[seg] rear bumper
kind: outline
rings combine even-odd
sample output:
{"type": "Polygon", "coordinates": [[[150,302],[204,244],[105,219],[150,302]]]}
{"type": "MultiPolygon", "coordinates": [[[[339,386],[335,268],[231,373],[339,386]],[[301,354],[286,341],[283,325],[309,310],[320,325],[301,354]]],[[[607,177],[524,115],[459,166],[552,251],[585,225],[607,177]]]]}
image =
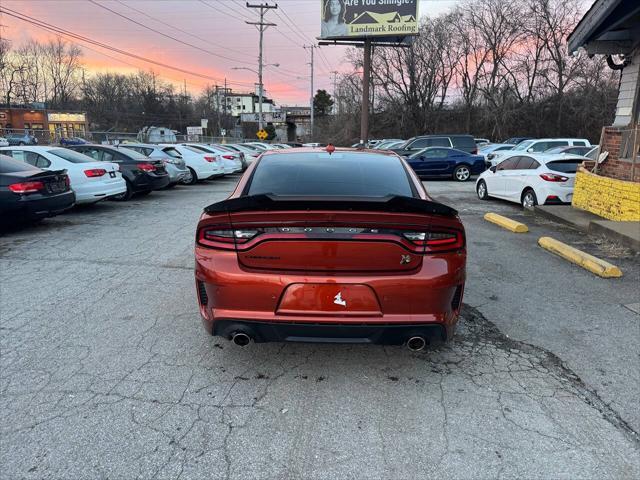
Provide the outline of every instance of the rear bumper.
{"type": "Polygon", "coordinates": [[[162,175],[152,175],[144,173],[146,174],[141,174],[136,177],[134,182],[132,182],[133,191],[137,193],[138,192],[153,190],[158,190],[163,188],[170,184],[170,178],[168,174],[162,175]]]}
{"type": "Polygon", "coordinates": [[[75,196],[74,191],[70,191],[55,195],[49,196],[42,196],[38,194],[19,196],[8,201],[0,209],[0,216],[2,220],[12,221],[23,220],[32,220],[55,216],[73,207],[75,203],[75,196]]]}
{"type": "Polygon", "coordinates": [[[453,327],[448,328],[444,325],[438,324],[358,324],[354,325],[346,324],[298,323],[293,322],[287,323],[260,322],[226,319],[221,319],[214,322],[213,335],[230,339],[237,333],[245,333],[257,343],[268,342],[344,343],[360,343],[390,345],[399,345],[405,343],[411,337],[420,336],[433,341],[447,341],[453,334],[453,327]]]}
{"type": "Polygon", "coordinates": [[[196,246],[196,266],[195,271],[196,287],[202,321],[206,331],[214,335],[231,336],[233,328],[254,328],[257,341],[308,341],[312,338],[336,341],[371,343],[404,343],[408,331],[412,329],[424,330],[424,336],[438,331],[435,335],[448,340],[452,336],[461,306],[466,276],[466,256],[465,251],[426,256],[421,266],[415,271],[394,275],[361,274],[357,275],[335,274],[305,275],[305,273],[249,271],[240,266],[235,252],[216,251],[196,246]],[[307,311],[292,311],[281,307],[286,290],[296,284],[335,285],[337,293],[341,286],[365,285],[373,291],[379,305],[378,311],[347,312],[343,314],[315,308],[312,304],[307,311]],[[299,336],[306,340],[290,340],[299,336]]]}

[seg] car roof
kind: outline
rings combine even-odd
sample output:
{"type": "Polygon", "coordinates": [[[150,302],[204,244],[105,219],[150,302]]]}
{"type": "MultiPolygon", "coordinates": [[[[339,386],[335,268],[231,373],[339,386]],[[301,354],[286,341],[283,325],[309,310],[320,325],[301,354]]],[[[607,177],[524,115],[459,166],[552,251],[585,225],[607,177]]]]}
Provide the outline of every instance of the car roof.
{"type": "MultiPolygon", "coordinates": [[[[294,149],[272,150],[268,150],[262,153],[262,158],[275,155],[284,155],[293,156],[305,154],[328,154],[326,147],[299,147],[294,149]]],[[[359,155],[364,155],[371,154],[383,156],[391,156],[400,159],[402,158],[395,153],[387,150],[365,149],[363,150],[354,148],[336,147],[333,153],[345,153],[359,155]]]]}
{"type": "Polygon", "coordinates": [[[15,145],[15,146],[0,147],[0,149],[5,150],[13,150],[18,149],[26,151],[34,151],[36,152],[47,151],[53,148],[67,148],[55,145],[29,145],[19,146],[15,145]]]}
{"type": "Polygon", "coordinates": [[[533,153],[518,151],[507,151],[507,155],[501,157],[503,161],[513,157],[521,156],[525,156],[530,157],[542,163],[547,163],[551,161],[558,160],[566,160],[573,159],[584,160],[585,156],[574,154],[548,153],[533,153]]]}
{"type": "Polygon", "coordinates": [[[154,148],[164,148],[163,146],[158,144],[138,143],[133,143],[126,142],[128,143],[123,143],[118,145],[118,147],[124,147],[133,146],[137,147],[154,148]]]}

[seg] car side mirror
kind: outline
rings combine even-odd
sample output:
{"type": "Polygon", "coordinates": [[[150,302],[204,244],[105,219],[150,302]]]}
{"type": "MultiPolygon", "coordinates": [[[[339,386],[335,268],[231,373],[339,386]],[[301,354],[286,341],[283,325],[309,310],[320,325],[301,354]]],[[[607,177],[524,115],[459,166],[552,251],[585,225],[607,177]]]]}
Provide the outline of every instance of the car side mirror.
{"type": "Polygon", "coordinates": [[[488,169],[493,173],[495,173],[497,168],[496,166],[492,166],[488,169]]]}

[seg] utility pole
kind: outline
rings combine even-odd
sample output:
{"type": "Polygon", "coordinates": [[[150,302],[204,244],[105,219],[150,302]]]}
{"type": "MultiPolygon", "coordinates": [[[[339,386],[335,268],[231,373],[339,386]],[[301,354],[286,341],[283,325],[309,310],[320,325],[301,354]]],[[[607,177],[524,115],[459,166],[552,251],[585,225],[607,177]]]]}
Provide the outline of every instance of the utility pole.
{"type": "Polygon", "coordinates": [[[368,142],[369,116],[369,89],[371,74],[371,53],[372,47],[370,38],[366,38],[364,42],[364,52],[363,73],[362,92],[361,123],[361,144],[364,145],[368,142]]]}
{"type": "Polygon", "coordinates": [[[264,23],[264,14],[270,9],[278,9],[278,4],[270,5],[268,3],[260,4],[251,4],[247,2],[246,7],[260,10],[260,22],[254,22],[244,21],[248,24],[257,26],[260,34],[259,39],[259,56],[258,60],[259,64],[258,73],[259,87],[259,129],[263,130],[263,114],[262,110],[263,96],[263,82],[262,78],[263,62],[263,32],[270,26],[278,26],[273,23],[264,23]]]}
{"type": "Polygon", "coordinates": [[[338,71],[333,71],[329,72],[333,75],[333,89],[334,109],[334,114],[339,113],[339,109],[340,110],[338,105],[336,92],[337,90],[337,77],[339,73],[338,71]]]}
{"type": "Polygon", "coordinates": [[[310,122],[311,136],[311,140],[313,140],[314,132],[314,49],[319,47],[315,45],[304,45],[303,48],[310,49],[311,55],[311,60],[310,65],[311,69],[310,86],[310,122]]]}

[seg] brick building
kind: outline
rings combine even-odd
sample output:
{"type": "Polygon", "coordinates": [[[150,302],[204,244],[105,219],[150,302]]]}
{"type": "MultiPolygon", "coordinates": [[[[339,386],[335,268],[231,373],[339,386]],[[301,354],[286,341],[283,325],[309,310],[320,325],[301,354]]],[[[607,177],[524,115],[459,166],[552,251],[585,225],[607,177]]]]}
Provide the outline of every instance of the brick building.
{"type": "Polygon", "coordinates": [[[41,142],[46,143],[64,137],[85,137],[88,131],[88,124],[86,112],[63,111],[47,110],[43,104],[19,105],[13,105],[2,104],[0,108],[0,136],[4,133],[27,131],[38,138],[41,142]]]}
{"type": "Polygon", "coordinates": [[[614,121],[612,125],[603,127],[600,144],[601,159],[597,162],[586,162],[576,176],[573,200],[573,206],[596,214],[611,220],[640,221],[640,36],[640,2],[636,0],[596,0],[568,38],[569,54],[583,48],[591,55],[606,55],[608,67],[621,71],[621,79],[614,121]]]}

